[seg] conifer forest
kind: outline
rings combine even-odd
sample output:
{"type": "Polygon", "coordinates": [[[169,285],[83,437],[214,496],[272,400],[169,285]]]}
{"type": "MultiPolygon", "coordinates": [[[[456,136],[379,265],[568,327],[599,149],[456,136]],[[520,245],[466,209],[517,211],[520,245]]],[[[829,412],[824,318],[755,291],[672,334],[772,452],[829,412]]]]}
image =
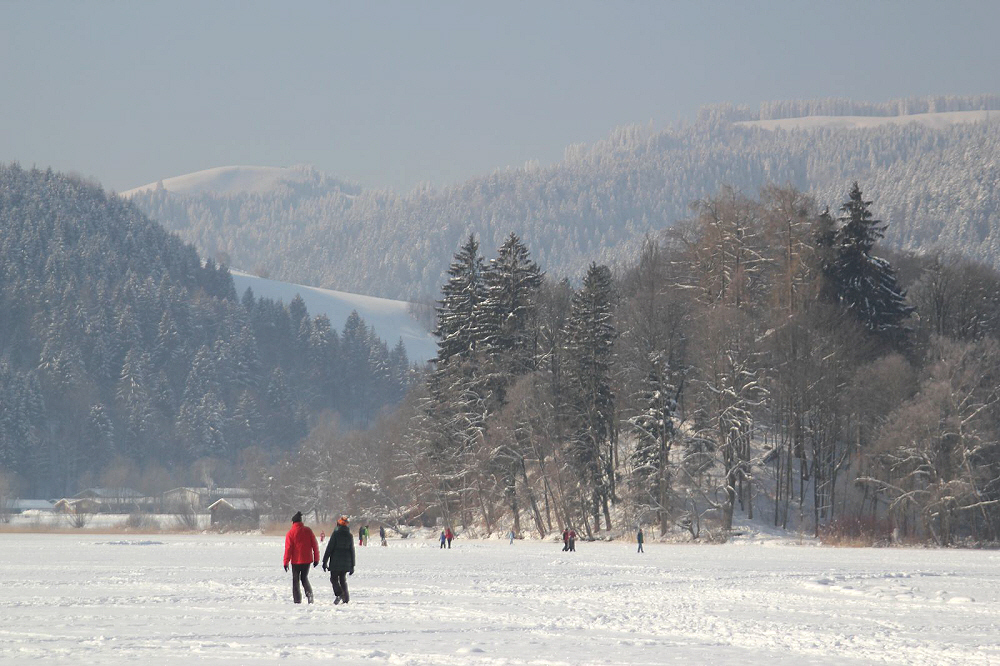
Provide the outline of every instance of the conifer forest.
{"type": "Polygon", "coordinates": [[[436,310],[437,357],[425,369],[410,365],[401,344],[391,348],[355,314],[344,324],[310,316],[298,298],[287,305],[235,292],[226,267],[205,259],[125,201],[72,177],[10,165],[0,170],[0,307],[6,313],[0,325],[0,461],[7,477],[31,494],[60,494],[89,482],[134,485],[147,492],[204,478],[248,486],[273,513],[299,507],[324,515],[336,506],[396,524],[437,520],[490,533],[511,529],[548,533],[568,525],[591,537],[623,524],[650,523],[661,533],[724,534],[740,516],[809,531],[865,531],[947,543],[995,540],[1000,516],[1000,274],[985,265],[946,254],[914,255],[881,247],[887,228],[857,182],[839,202],[821,203],[791,187],[767,186],[754,198],[729,187],[694,203],[688,220],[646,238],[630,266],[617,270],[593,262],[577,279],[550,278],[515,231],[489,257],[473,234],[454,253],[436,310]]]}
{"type": "Polygon", "coordinates": [[[568,525],[591,538],[634,524],[652,524],[659,534],[685,530],[695,537],[725,537],[739,517],[812,534],[938,542],[995,541],[1000,500],[1000,273],[958,256],[889,253],[878,245],[888,229],[857,182],[829,207],[794,189],[768,186],[753,198],[728,187],[694,204],[691,219],[645,241],[633,264],[618,273],[593,262],[578,281],[550,279],[513,232],[488,260],[476,237],[469,235],[453,257],[435,314],[439,354],[398,408],[365,432],[308,438],[281,481],[260,469],[268,500],[279,506],[348,506],[356,513],[394,524],[434,519],[491,534],[525,530],[542,536],[568,525]]]}

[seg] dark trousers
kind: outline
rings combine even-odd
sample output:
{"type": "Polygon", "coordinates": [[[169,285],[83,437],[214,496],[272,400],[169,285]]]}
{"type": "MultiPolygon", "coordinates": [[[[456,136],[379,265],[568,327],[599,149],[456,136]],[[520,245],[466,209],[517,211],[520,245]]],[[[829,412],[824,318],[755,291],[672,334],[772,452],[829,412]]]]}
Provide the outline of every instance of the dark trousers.
{"type": "Polygon", "coordinates": [[[301,603],[300,581],[307,597],[312,597],[312,589],[308,579],[308,574],[311,563],[303,564],[292,564],[292,583],[293,601],[296,603],[301,603]]]}
{"type": "Polygon", "coordinates": [[[349,600],[349,595],[346,577],[347,573],[346,571],[331,571],[331,581],[334,593],[336,597],[340,597],[343,603],[347,603],[349,600]]]}
{"type": "Polygon", "coordinates": [[[638,542],[638,551],[639,553],[644,552],[643,549],[643,544],[642,542],[638,542]]]}
{"type": "Polygon", "coordinates": [[[449,550],[451,547],[451,539],[447,539],[447,546],[449,550]]]}

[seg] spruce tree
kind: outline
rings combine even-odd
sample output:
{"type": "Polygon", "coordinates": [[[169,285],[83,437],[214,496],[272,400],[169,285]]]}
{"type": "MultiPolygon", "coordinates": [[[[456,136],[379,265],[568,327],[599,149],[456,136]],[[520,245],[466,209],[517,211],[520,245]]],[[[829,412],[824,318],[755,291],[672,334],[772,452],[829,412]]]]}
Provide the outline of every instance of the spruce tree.
{"type": "Polygon", "coordinates": [[[617,335],[613,321],[614,289],[610,269],[591,263],[580,290],[574,294],[568,324],[568,350],[567,371],[571,395],[569,409],[575,426],[570,448],[581,479],[592,496],[595,525],[599,530],[598,513],[603,508],[606,522],[610,529],[609,501],[613,494],[613,458],[611,449],[614,432],[614,395],[611,383],[611,369],[613,345],[617,335]]]}
{"type": "Polygon", "coordinates": [[[517,376],[535,369],[535,334],[536,294],[542,282],[542,273],[536,263],[530,259],[528,247],[512,232],[498,251],[498,255],[484,272],[485,298],[482,304],[483,318],[483,342],[488,354],[494,358],[497,371],[509,382],[517,376]]]}
{"type": "Polygon", "coordinates": [[[669,508],[668,492],[670,483],[669,471],[669,455],[675,431],[674,416],[677,408],[676,389],[669,381],[669,368],[665,359],[654,352],[649,358],[649,370],[639,390],[638,403],[641,410],[628,421],[636,437],[636,447],[632,456],[633,472],[638,489],[639,501],[656,508],[662,533],[666,531],[669,508]]]}
{"type": "Polygon", "coordinates": [[[455,256],[455,260],[448,269],[449,280],[442,288],[442,298],[437,307],[437,326],[433,334],[438,338],[438,353],[435,360],[439,368],[456,356],[466,359],[474,354],[478,343],[484,334],[479,325],[486,293],[483,277],[483,260],[479,253],[479,243],[471,233],[466,242],[455,256]]]}
{"type": "Polygon", "coordinates": [[[903,323],[915,309],[905,303],[906,293],[899,285],[894,271],[888,262],[871,254],[876,243],[883,238],[887,225],[874,218],[870,208],[872,201],[865,201],[856,181],[841,209],[843,215],[838,219],[842,224],[833,240],[832,262],[826,272],[837,300],[855,314],[861,324],[869,331],[898,347],[904,345],[909,331],[903,323]]]}

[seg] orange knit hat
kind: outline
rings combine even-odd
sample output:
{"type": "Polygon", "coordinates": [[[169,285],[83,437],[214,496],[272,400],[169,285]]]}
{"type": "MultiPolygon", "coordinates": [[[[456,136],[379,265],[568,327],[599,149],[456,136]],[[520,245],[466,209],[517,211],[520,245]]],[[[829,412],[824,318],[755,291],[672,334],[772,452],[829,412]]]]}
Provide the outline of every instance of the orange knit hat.
{"type": "Polygon", "coordinates": [[[345,516],[343,516],[338,519],[337,524],[340,525],[347,526],[349,523],[349,519],[345,516]]]}

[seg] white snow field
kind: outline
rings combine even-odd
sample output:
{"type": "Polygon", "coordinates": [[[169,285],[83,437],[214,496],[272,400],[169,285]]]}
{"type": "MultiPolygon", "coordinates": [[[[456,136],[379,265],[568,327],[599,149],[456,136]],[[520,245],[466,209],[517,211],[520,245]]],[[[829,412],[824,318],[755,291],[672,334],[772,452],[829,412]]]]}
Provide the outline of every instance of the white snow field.
{"type": "Polygon", "coordinates": [[[769,130],[807,130],[824,128],[829,129],[865,129],[888,125],[900,125],[915,123],[937,130],[944,129],[956,124],[983,122],[1000,119],[1000,111],[976,110],[978,111],[963,111],[928,113],[893,116],[811,116],[751,121],[737,121],[735,125],[754,127],[769,130]]]}
{"type": "Polygon", "coordinates": [[[243,166],[217,167],[163,179],[122,192],[121,196],[128,198],[136,194],[161,187],[168,192],[185,195],[195,195],[207,193],[223,196],[232,194],[249,193],[262,194],[273,190],[286,183],[306,182],[314,176],[314,169],[305,165],[289,167],[243,166]]]}
{"type": "Polygon", "coordinates": [[[0,663],[147,664],[317,662],[415,664],[995,664],[1000,663],[1000,552],[915,549],[838,549],[775,543],[733,543],[721,546],[648,544],[642,556],[628,543],[580,543],[576,553],[562,553],[558,543],[457,540],[449,552],[430,540],[390,540],[390,547],[358,548],[356,576],[349,577],[351,604],[335,606],[328,579],[319,568],[311,570],[317,603],[296,606],[291,603],[290,576],[281,570],[283,538],[246,535],[196,535],[0,534],[0,663]]]}
{"type": "Polygon", "coordinates": [[[278,281],[259,277],[238,270],[230,269],[238,297],[242,297],[247,287],[251,288],[256,296],[279,300],[288,305],[296,295],[300,295],[310,315],[314,317],[323,313],[327,316],[334,330],[340,332],[352,311],[357,311],[368,326],[374,328],[377,334],[391,348],[402,339],[409,360],[422,363],[434,357],[437,352],[436,339],[411,315],[409,302],[382,298],[278,281]]]}

